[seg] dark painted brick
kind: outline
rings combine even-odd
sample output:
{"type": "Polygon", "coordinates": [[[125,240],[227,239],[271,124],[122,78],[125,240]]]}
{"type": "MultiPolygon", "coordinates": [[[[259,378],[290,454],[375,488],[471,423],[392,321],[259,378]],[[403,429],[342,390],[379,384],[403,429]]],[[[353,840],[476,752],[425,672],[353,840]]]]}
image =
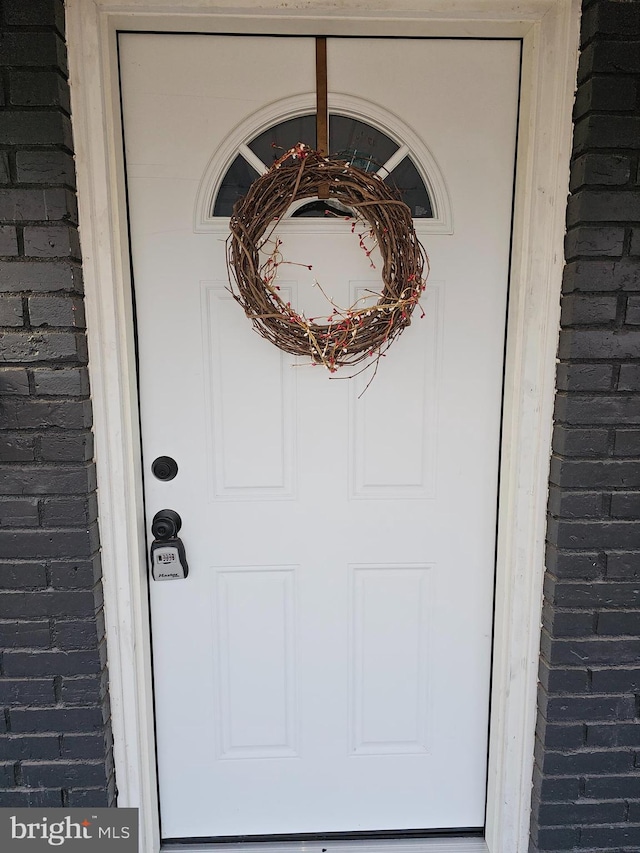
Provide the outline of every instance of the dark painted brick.
{"type": "Polygon", "coordinates": [[[16,736],[8,735],[0,738],[0,759],[22,760],[26,759],[49,760],[58,758],[60,754],[60,738],[56,736],[22,735],[16,736]]]}
{"type": "Polygon", "coordinates": [[[595,35],[599,33],[607,35],[640,34],[640,11],[635,3],[623,2],[616,0],[601,0],[596,4],[594,4],[584,12],[581,29],[583,40],[590,39],[595,35]]]}
{"type": "Polygon", "coordinates": [[[51,225],[47,226],[24,226],[24,252],[26,256],[39,258],[68,257],[80,258],[80,251],[78,233],[75,228],[60,226],[51,225]]]}
{"type": "Polygon", "coordinates": [[[585,726],[580,723],[559,724],[557,723],[548,723],[541,717],[540,719],[539,732],[544,735],[545,743],[548,749],[578,749],[584,746],[585,732],[585,726]]]}
{"type": "MultiPolygon", "coordinates": [[[[580,64],[583,71],[621,74],[640,72],[640,41],[622,41],[602,40],[594,42],[587,47],[583,53],[580,64]]],[[[635,4],[630,4],[632,8],[635,4]]]]}
{"type": "Polygon", "coordinates": [[[70,120],[67,116],[60,112],[36,110],[17,111],[0,113],[0,137],[4,139],[6,144],[15,145],[46,145],[59,144],[71,149],[72,145],[72,137],[70,120]]]}
{"type": "Polygon", "coordinates": [[[61,742],[61,754],[63,758],[74,759],[96,759],[104,757],[105,749],[104,737],[100,734],[96,735],[63,735],[61,742]]]}
{"type": "Polygon", "coordinates": [[[579,256],[622,256],[624,240],[624,227],[599,227],[579,226],[571,229],[567,234],[565,240],[565,258],[570,260],[579,256]]]}
{"type": "Polygon", "coordinates": [[[9,159],[9,153],[0,150],[0,184],[8,184],[11,180],[10,176],[9,159]]]}
{"type": "Polygon", "coordinates": [[[558,517],[571,518],[597,518],[603,516],[602,495],[598,492],[566,492],[552,485],[550,491],[548,508],[551,514],[558,517]]]}
{"type": "Polygon", "coordinates": [[[97,651],[38,651],[26,652],[9,650],[4,653],[5,672],[9,676],[18,676],[75,675],[96,673],[100,671],[100,661],[97,651]]]}
{"type": "Polygon", "coordinates": [[[589,390],[605,391],[611,389],[612,383],[613,366],[609,364],[571,364],[559,363],[557,370],[557,386],[559,390],[570,390],[574,391],[589,390]]]}
{"type": "Polygon", "coordinates": [[[615,460],[586,460],[570,459],[562,460],[552,457],[551,464],[551,482],[568,488],[606,488],[611,487],[631,489],[640,487],[640,462],[615,460]]]}
{"type": "Polygon", "coordinates": [[[539,679],[542,686],[550,693],[558,694],[565,693],[575,694],[587,692],[590,687],[589,674],[587,669],[581,669],[555,668],[550,667],[545,660],[541,658],[539,664],[539,679]]]}
{"type": "Polygon", "coordinates": [[[593,668],[591,672],[592,689],[598,693],[636,693],[640,691],[640,668],[623,668],[607,669],[593,668]]]}
{"type": "Polygon", "coordinates": [[[83,429],[91,425],[91,407],[89,401],[78,401],[32,400],[17,400],[12,398],[3,401],[3,405],[0,409],[0,428],[9,429],[44,429],[52,427],[61,427],[69,429],[83,429]]]}
{"type": "Polygon", "coordinates": [[[587,582],[559,581],[547,575],[545,582],[545,593],[549,598],[553,597],[555,604],[561,607],[632,607],[640,602],[640,584],[627,582],[613,581],[587,582]]]}
{"type": "Polygon", "coordinates": [[[103,762],[85,760],[80,762],[72,763],[67,762],[41,763],[22,762],[22,771],[24,784],[33,787],[71,787],[97,785],[105,782],[105,770],[103,762]]]}
{"type": "Polygon", "coordinates": [[[0,226],[0,255],[5,256],[14,256],[18,254],[18,247],[16,229],[14,226],[10,226],[0,226]]]}
{"type": "Polygon", "coordinates": [[[607,554],[607,565],[606,572],[607,578],[640,578],[640,551],[634,552],[619,553],[611,552],[607,554]]]}
{"type": "Polygon", "coordinates": [[[556,399],[555,415],[558,420],[570,424],[580,425],[591,424],[633,425],[640,424],[640,398],[614,395],[608,396],[594,396],[559,393],[556,399]]]}
{"type": "Polygon", "coordinates": [[[48,620],[37,620],[29,621],[24,618],[19,621],[0,621],[0,645],[6,648],[46,648],[50,646],[50,626],[48,620]]]}
{"type": "Polygon", "coordinates": [[[34,385],[37,395],[78,396],[86,396],[89,392],[89,383],[88,372],[86,368],[65,367],[52,369],[46,368],[38,368],[33,371],[34,385]]]}
{"type": "Polygon", "coordinates": [[[95,488],[95,472],[92,465],[72,468],[56,467],[47,468],[43,467],[29,468],[5,467],[3,471],[4,476],[0,480],[0,491],[7,495],[40,495],[64,493],[69,494],[82,494],[95,488]]]}
{"type": "Polygon", "coordinates": [[[51,586],[56,589],[91,589],[101,576],[101,568],[99,556],[95,555],[91,560],[56,560],[52,561],[50,566],[51,586]]]}
{"type": "Polygon", "coordinates": [[[598,614],[597,632],[601,635],[616,636],[640,636],[640,611],[628,611],[616,610],[614,611],[604,611],[598,614]]]}
{"type": "Polygon", "coordinates": [[[553,775],[588,775],[618,773],[631,771],[633,767],[633,754],[629,749],[593,751],[594,750],[586,750],[567,753],[549,751],[545,753],[542,768],[544,772],[553,775]]]}
{"type": "Polygon", "coordinates": [[[584,796],[589,798],[598,799],[616,799],[620,798],[629,799],[640,797],[640,775],[628,775],[626,776],[616,776],[590,777],[585,779],[585,785],[584,796]]]}
{"type": "Polygon", "coordinates": [[[6,30],[3,35],[3,49],[0,55],[0,65],[15,66],[57,66],[66,72],[66,51],[63,40],[54,32],[25,32],[6,30]]]}
{"type": "Polygon", "coordinates": [[[18,297],[5,297],[0,299],[0,326],[21,326],[23,323],[23,315],[22,300],[18,297]]]}
{"type": "Polygon", "coordinates": [[[69,88],[65,79],[54,71],[15,71],[11,72],[9,77],[10,97],[10,103],[19,106],[61,106],[66,112],[70,112],[69,88]]]}
{"type": "MultiPolygon", "coordinates": [[[[99,676],[93,678],[65,678],[62,680],[61,693],[61,699],[64,704],[69,705],[96,705],[100,703],[102,696],[102,688],[99,676]]],[[[96,640],[95,635],[95,625],[92,638],[94,645],[96,640]]]]}
{"type": "Polygon", "coordinates": [[[100,730],[102,726],[102,711],[97,708],[72,708],[68,709],[11,709],[10,713],[12,732],[26,732],[43,733],[48,732],[76,732],[83,733],[100,730]]]}
{"type": "Polygon", "coordinates": [[[53,633],[53,642],[56,647],[66,650],[95,649],[97,642],[97,633],[95,620],[76,620],[60,619],[55,622],[53,633]]]}
{"type": "Polygon", "coordinates": [[[0,198],[0,219],[19,221],[26,220],[43,220],[48,218],[45,194],[45,190],[40,188],[34,189],[12,188],[14,189],[4,191],[0,198]]]}
{"type": "Polygon", "coordinates": [[[10,788],[15,786],[15,770],[13,762],[2,762],[0,765],[0,788],[10,788]]]}
{"type": "Polygon", "coordinates": [[[577,828],[538,828],[534,825],[533,830],[533,837],[537,845],[537,849],[547,851],[553,851],[576,850],[579,838],[579,834],[577,828]]]}
{"type": "Polygon", "coordinates": [[[640,430],[616,430],[615,435],[614,454],[617,456],[640,456],[640,430]]]}
{"type": "Polygon", "coordinates": [[[41,589],[47,586],[45,568],[42,562],[3,562],[0,565],[0,589],[41,589]]]}
{"type": "Polygon", "coordinates": [[[609,697],[589,697],[585,696],[573,697],[562,696],[548,698],[545,704],[541,704],[541,709],[547,720],[551,722],[570,721],[583,722],[617,720],[633,720],[636,716],[635,696],[609,697]]]}
{"type": "Polygon", "coordinates": [[[110,804],[107,794],[103,788],[95,788],[93,789],[81,789],[75,790],[71,788],[68,792],[68,808],[108,807],[110,804]]]}
{"type": "Polygon", "coordinates": [[[27,3],[22,0],[3,0],[3,15],[5,23],[9,25],[36,25],[41,27],[47,25],[56,27],[60,33],[64,35],[64,10],[62,0],[31,0],[27,3]]]}
{"type": "Polygon", "coordinates": [[[24,183],[64,184],[75,187],[75,171],[73,157],[64,151],[51,151],[47,150],[35,151],[26,150],[16,152],[16,165],[17,181],[24,183]]]}
{"type": "Polygon", "coordinates": [[[27,291],[42,292],[54,292],[62,290],[82,292],[82,278],[79,266],[67,263],[51,262],[0,262],[0,290],[7,292],[27,291]]]}
{"type": "Polygon", "coordinates": [[[27,371],[23,368],[4,368],[0,367],[0,396],[11,395],[29,395],[29,384],[27,371]]]}
{"type": "Polygon", "coordinates": [[[640,261],[633,259],[624,258],[618,261],[596,260],[582,260],[574,261],[566,265],[563,277],[563,292],[568,293],[575,291],[588,292],[622,290],[640,290],[640,261]]]}
{"type": "MultiPolygon", "coordinates": [[[[592,78],[579,88],[576,97],[574,109],[574,118],[579,118],[589,111],[616,111],[620,112],[633,111],[636,99],[636,83],[633,77],[620,77],[612,78],[603,76],[592,78]]],[[[594,171],[586,171],[585,180],[592,184],[607,183],[611,182],[601,178],[604,171],[605,178],[611,171],[605,165],[603,169],[596,167],[594,171]]],[[[572,166],[572,170],[579,166],[581,157],[572,166]]]]}
{"type": "Polygon", "coordinates": [[[625,323],[632,325],[640,325],[640,297],[629,297],[625,316],[625,323]]]}
{"type": "Polygon", "coordinates": [[[634,220],[640,220],[640,194],[634,190],[622,190],[618,189],[614,191],[582,189],[569,199],[567,211],[567,225],[570,227],[582,222],[616,222],[634,220]]]}
{"type": "Polygon", "coordinates": [[[640,391],[640,364],[624,364],[621,365],[617,387],[619,391],[631,391],[635,392],[640,391]]]}
{"type": "Polygon", "coordinates": [[[62,798],[60,789],[23,789],[14,791],[4,791],[0,792],[0,797],[3,807],[19,808],[20,807],[30,808],[63,807],[62,798]]]}
{"type": "Polygon", "coordinates": [[[563,297],[561,321],[563,325],[603,324],[615,320],[617,309],[617,296],[611,296],[595,297],[591,296],[587,297],[576,294],[563,297]]]}
{"type": "Polygon", "coordinates": [[[43,527],[50,526],[54,527],[85,526],[89,525],[97,519],[97,509],[95,497],[91,500],[83,496],[78,498],[46,500],[41,503],[40,509],[43,527]]]}
{"type": "Polygon", "coordinates": [[[0,678],[0,705],[19,705],[23,706],[40,705],[50,705],[55,704],[54,684],[53,678],[41,679],[14,679],[0,678]]]}
{"type": "Polygon", "coordinates": [[[585,429],[565,426],[557,424],[554,429],[553,438],[553,448],[555,452],[563,456],[578,457],[599,457],[607,455],[609,440],[609,432],[604,429],[585,429]]]}
{"type": "Polygon", "coordinates": [[[542,804],[539,813],[539,821],[550,825],[577,824],[599,824],[620,822],[624,821],[626,812],[626,804],[622,802],[580,802],[569,804],[542,804]]]}
{"type": "MultiPolygon", "coordinates": [[[[582,119],[576,124],[574,136],[574,148],[577,153],[583,153],[584,149],[611,148],[640,148],[640,117],[629,115],[625,116],[607,115],[591,115],[582,119]]],[[[640,64],[640,50],[637,57],[640,64]]]]}
{"type": "Polygon", "coordinates": [[[615,517],[624,518],[635,518],[640,519],[640,492],[621,492],[612,494],[611,503],[611,515],[615,517]]]}
{"type": "Polygon", "coordinates": [[[5,462],[18,462],[31,461],[35,458],[34,439],[30,437],[19,436],[4,434],[6,435],[0,435],[0,461],[5,462]]]}
{"type": "Polygon", "coordinates": [[[587,611],[561,610],[555,609],[549,602],[545,602],[543,609],[543,624],[550,634],[556,637],[581,636],[590,636],[594,634],[594,614],[587,611]]]}
{"type": "Polygon", "coordinates": [[[0,499],[0,528],[5,527],[30,527],[37,526],[39,522],[38,501],[33,499],[0,499]]]}
{"type": "Polygon", "coordinates": [[[540,772],[538,766],[534,770],[534,789],[542,801],[572,801],[578,799],[580,789],[579,780],[565,777],[544,777],[540,772]]]}
{"type": "Polygon", "coordinates": [[[561,548],[576,549],[586,548],[591,549],[598,547],[603,548],[640,548],[640,524],[628,520],[618,521],[562,519],[552,518],[549,522],[549,535],[561,548]]]}
{"type": "Polygon", "coordinates": [[[604,572],[604,565],[599,552],[583,552],[579,553],[569,552],[558,549],[553,545],[548,545],[546,555],[546,566],[549,571],[560,578],[593,579],[601,576],[604,572]]]}
{"type": "Polygon", "coordinates": [[[57,297],[38,297],[29,298],[28,303],[29,317],[32,326],[57,326],[66,327],[70,326],[84,328],[84,308],[82,300],[57,297]]]}
{"type": "Polygon", "coordinates": [[[90,433],[69,434],[45,436],[40,441],[40,458],[46,461],[87,461],[92,458],[93,448],[93,439],[90,433]]]}
{"type": "Polygon", "coordinates": [[[543,630],[541,644],[543,653],[552,664],[575,666],[609,665],[614,666],[628,664],[635,664],[640,658],[640,639],[615,639],[599,638],[594,640],[572,639],[558,639],[550,643],[547,633],[543,630]]]}
{"type": "Polygon", "coordinates": [[[96,607],[93,594],[89,591],[50,591],[27,595],[6,592],[0,596],[0,618],[7,619],[24,617],[59,616],[77,616],[88,617],[95,613],[96,607]]]}
{"type": "MultiPolygon", "coordinates": [[[[68,530],[64,531],[46,530],[32,530],[26,531],[0,530],[0,551],[5,559],[25,559],[59,557],[63,553],[73,553],[81,557],[90,555],[97,549],[97,534],[92,535],[93,527],[88,530],[68,530]]],[[[2,608],[0,604],[0,613],[2,608]]]]}
{"type": "Polygon", "coordinates": [[[625,746],[636,747],[640,747],[640,723],[611,723],[606,725],[595,725],[591,724],[587,725],[586,741],[587,746],[600,747],[611,747],[615,748],[625,746]]]}
{"type": "Polygon", "coordinates": [[[86,344],[83,336],[79,336],[75,333],[54,331],[19,333],[10,332],[3,335],[3,349],[0,353],[0,363],[21,362],[31,363],[57,361],[73,361],[84,360],[84,348],[86,344]]]}
{"type": "Polygon", "coordinates": [[[581,843],[585,848],[609,845],[611,847],[629,847],[640,848],[640,824],[632,826],[630,825],[614,827],[592,827],[586,826],[582,828],[580,837],[581,843]]]}

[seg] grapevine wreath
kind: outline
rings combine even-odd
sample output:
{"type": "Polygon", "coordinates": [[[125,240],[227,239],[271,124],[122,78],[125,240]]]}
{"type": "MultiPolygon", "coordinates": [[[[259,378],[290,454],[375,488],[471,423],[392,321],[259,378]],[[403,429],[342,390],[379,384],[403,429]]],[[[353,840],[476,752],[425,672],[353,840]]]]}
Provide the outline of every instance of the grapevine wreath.
{"type": "Polygon", "coordinates": [[[415,234],[410,209],[381,178],[340,159],[329,158],[299,142],[275,162],[265,174],[255,180],[244,197],[235,203],[231,217],[227,259],[232,294],[260,334],[282,350],[297,356],[310,356],[313,364],[322,364],[332,373],[342,366],[354,365],[372,356],[378,360],[394,340],[411,323],[411,316],[425,287],[428,259],[415,234]],[[326,198],[351,214],[346,216],[372,266],[371,254],[377,246],[382,258],[382,289],[375,304],[360,299],[347,309],[336,307],[329,297],[331,316],[319,318],[307,317],[281,298],[277,282],[278,266],[285,262],[280,252],[281,241],[272,235],[292,203],[304,198],[326,198]]]}

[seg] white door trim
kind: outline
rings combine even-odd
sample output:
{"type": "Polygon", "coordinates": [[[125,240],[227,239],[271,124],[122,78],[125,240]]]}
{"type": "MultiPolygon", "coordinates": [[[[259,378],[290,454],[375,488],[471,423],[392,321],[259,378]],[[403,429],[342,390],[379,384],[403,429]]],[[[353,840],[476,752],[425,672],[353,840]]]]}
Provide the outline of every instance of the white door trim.
{"type": "Polygon", "coordinates": [[[579,0],[459,0],[373,0],[363,9],[359,0],[313,5],[296,0],[282,13],[278,0],[244,0],[240,11],[231,0],[220,0],[214,9],[207,0],[67,0],[67,27],[96,447],[110,687],[119,806],[140,807],[141,852],[156,853],[160,847],[156,780],[139,435],[116,42],[117,30],[373,35],[522,38],[524,46],[502,448],[495,628],[486,842],[489,853],[526,853],[528,841],[546,509],[565,214],[571,144],[571,112],[576,73],[580,7],[579,0]]]}

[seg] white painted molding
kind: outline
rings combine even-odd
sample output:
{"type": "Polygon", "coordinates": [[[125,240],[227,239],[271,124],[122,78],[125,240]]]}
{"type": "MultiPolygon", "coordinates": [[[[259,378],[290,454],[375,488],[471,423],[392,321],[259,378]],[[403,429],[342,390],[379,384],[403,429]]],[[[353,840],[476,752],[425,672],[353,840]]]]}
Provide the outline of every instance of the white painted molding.
{"type": "MultiPolygon", "coordinates": [[[[407,149],[406,154],[413,155],[413,161],[428,191],[434,214],[432,218],[413,220],[418,236],[454,233],[450,199],[444,176],[430,150],[415,132],[397,116],[366,100],[340,93],[329,93],[329,111],[369,123],[407,149]]],[[[276,101],[266,106],[238,125],[228,136],[219,149],[213,152],[198,189],[194,215],[194,230],[198,233],[211,233],[228,234],[228,218],[214,217],[211,213],[213,203],[225,175],[242,146],[281,121],[305,115],[315,110],[315,93],[308,93],[276,101]]],[[[330,219],[311,222],[299,220],[290,221],[288,231],[317,229],[319,224],[328,234],[336,226],[330,219]]]]}
{"type": "MultiPolygon", "coordinates": [[[[301,842],[246,844],[215,844],[215,850],[221,853],[324,853],[329,848],[332,853],[487,853],[487,848],[484,840],[480,838],[461,838],[408,839],[396,840],[335,842],[301,842]]],[[[211,853],[211,846],[194,844],[162,848],[167,853],[171,850],[182,853],[211,853]]]]}
{"type": "Polygon", "coordinates": [[[495,655],[492,700],[486,844],[489,853],[527,853],[548,472],[565,211],[571,143],[571,104],[574,89],[580,13],[578,0],[383,0],[329,0],[319,3],[295,0],[284,8],[275,0],[245,0],[241,9],[231,0],[186,0],[67,0],[67,31],[95,430],[109,670],[119,805],[140,807],[141,853],[158,853],[160,844],[154,744],[153,707],[134,346],[117,65],[116,33],[119,29],[206,32],[378,35],[393,36],[523,38],[524,56],[506,378],[497,567],[495,655]]]}

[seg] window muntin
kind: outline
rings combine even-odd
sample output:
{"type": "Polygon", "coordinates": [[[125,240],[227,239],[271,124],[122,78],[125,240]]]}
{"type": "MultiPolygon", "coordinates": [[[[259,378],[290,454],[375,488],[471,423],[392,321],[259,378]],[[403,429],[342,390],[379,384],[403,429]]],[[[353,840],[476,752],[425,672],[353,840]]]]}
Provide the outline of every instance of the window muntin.
{"type": "MultiPolygon", "coordinates": [[[[329,147],[331,152],[366,171],[379,173],[384,180],[397,188],[412,212],[413,217],[424,219],[433,218],[433,209],[427,188],[407,148],[378,129],[360,120],[333,112],[329,117],[329,147]]],[[[235,202],[244,195],[258,175],[256,165],[264,165],[264,171],[285,152],[301,141],[313,146],[316,135],[316,119],[313,113],[280,122],[257,136],[241,149],[222,180],[213,207],[213,216],[230,216],[235,202]],[[254,161],[251,165],[243,154],[243,148],[254,161]]],[[[324,217],[327,204],[311,201],[296,211],[295,217],[324,217]]]]}

